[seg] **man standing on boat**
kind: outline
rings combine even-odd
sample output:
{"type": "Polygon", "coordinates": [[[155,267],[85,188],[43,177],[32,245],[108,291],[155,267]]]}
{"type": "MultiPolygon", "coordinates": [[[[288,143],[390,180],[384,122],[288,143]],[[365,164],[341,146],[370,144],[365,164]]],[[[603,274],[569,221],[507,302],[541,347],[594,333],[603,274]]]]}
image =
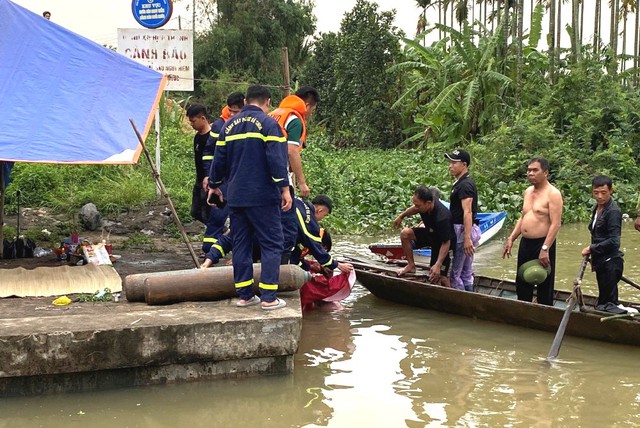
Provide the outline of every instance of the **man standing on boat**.
{"type": "Polygon", "coordinates": [[[592,180],[592,193],[596,203],[589,225],[589,229],[591,233],[591,244],[582,250],[582,256],[590,256],[593,269],[596,275],[599,293],[596,309],[609,312],[620,313],[625,312],[618,308],[618,282],[622,279],[623,269],[623,254],[620,250],[622,219],[622,214],[617,204],[612,198],[612,180],[609,176],[599,175],[592,180]]]}
{"type": "MultiPolygon", "coordinates": [[[[541,265],[546,268],[550,266],[551,270],[545,280],[538,285],[537,302],[546,305],[553,305],[555,267],[556,237],[561,224],[563,201],[560,191],[548,182],[549,164],[545,158],[533,158],[527,164],[527,178],[532,185],[525,190],[521,217],[504,245],[502,257],[510,257],[513,243],[518,237],[522,235],[518,253],[517,265],[518,267],[531,260],[538,259],[541,265]]],[[[518,275],[516,279],[516,288],[518,300],[533,301],[533,285],[528,283],[518,275]]]]}
{"type": "Polygon", "coordinates": [[[394,227],[401,228],[403,218],[419,214],[425,227],[404,228],[400,235],[403,251],[408,263],[404,268],[398,271],[399,276],[415,272],[416,268],[413,253],[413,248],[431,247],[430,273],[429,280],[433,283],[439,283],[445,286],[450,286],[447,276],[451,259],[449,254],[452,242],[455,242],[455,234],[452,221],[452,213],[439,201],[438,192],[424,186],[420,186],[416,189],[412,198],[413,205],[400,214],[394,221],[394,227]]]}
{"type": "Polygon", "coordinates": [[[472,266],[475,248],[480,243],[481,231],[478,225],[477,215],[478,209],[478,195],[476,186],[469,174],[468,170],[471,160],[468,151],[456,149],[451,153],[446,153],[445,157],[450,160],[449,171],[456,180],[452,188],[450,198],[450,208],[456,239],[453,247],[454,253],[450,276],[451,287],[461,290],[473,291],[473,270],[472,266]]]}

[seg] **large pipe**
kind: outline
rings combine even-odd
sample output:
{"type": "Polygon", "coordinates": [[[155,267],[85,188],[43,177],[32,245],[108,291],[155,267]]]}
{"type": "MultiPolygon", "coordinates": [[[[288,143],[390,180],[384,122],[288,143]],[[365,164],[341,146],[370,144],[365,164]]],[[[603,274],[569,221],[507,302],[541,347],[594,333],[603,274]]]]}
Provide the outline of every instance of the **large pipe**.
{"type": "MultiPolygon", "coordinates": [[[[202,270],[191,270],[172,272],[168,272],[164,275],[157,275],[149,276],[143,280],[144,300],[150,305],[158,305],[189,301],[206,301],[227,299],[237,296],[233,275],[233,269],[230,265],[225,267],[213,268],[202,270]]],[[[311,275],[295,265],[282,265],[280,271],[278,291],[294,291],[299,289],[303,284],[311,279],[311,275]]],[[[259,295],[258,284],[261,270],[259,264],[254,264],[254,291],[259,295]]]]}

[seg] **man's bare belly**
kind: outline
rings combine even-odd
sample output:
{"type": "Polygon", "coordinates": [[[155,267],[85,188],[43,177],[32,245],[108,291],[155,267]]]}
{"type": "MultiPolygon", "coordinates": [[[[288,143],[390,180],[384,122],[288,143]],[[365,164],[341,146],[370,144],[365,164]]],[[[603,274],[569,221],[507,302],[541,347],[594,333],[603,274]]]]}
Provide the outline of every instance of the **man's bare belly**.
{"type": "Polygon", "coordinates": [[[550,220],[548,215],[537,215],[533,212],[530,211],[524,215],[522,220],[521,227],[521,233],[523,237],[531,239],[542,238],[546,237],[548,233],[550,226],[550,220]]]}

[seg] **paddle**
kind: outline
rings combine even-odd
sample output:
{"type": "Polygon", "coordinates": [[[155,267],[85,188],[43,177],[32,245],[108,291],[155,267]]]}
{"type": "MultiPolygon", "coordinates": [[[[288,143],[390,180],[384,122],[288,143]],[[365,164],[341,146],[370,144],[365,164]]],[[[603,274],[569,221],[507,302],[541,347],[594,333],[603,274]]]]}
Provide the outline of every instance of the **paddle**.
{"type": "Polygon", "coordinates": [[[623,275],[621,279],[622,279],[622,281],[626,283],[639,290],[640,290],[640,285],[631,280],[627,278],[623,275]]]}
{"type": "Polygon", "coordinates": [[[580,285],[588,262],[589,256],[587,255],[583,257],[583,258],[578,275],[573,283],[574,287],[561,321],[550,349],[547,358],[547,360],[555,359],[559,353],[567,324],[571,313],[575,307],[578,301],[578,293],[580,293],[580,285]]]}

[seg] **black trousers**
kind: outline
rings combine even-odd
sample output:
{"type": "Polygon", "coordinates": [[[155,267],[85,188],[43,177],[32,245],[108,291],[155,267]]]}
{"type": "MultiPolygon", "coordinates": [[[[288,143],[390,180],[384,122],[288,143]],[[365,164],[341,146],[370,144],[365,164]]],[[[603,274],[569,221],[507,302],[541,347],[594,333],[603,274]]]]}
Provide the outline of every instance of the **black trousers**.
{"type": "MultiPolygon", "coordinates": [[[[555,271],[556,257],[556,244],[554,240],[553,244],[549,249],[549,255],[551,270],[545,281],[537,286],[537,303],[547,305],[553,305],[555,271]]],[[[546,238],[541,238],[531,239],[522,237],[519,248],[517,264],[518,268],[523,264],[531,260],[538,259],[543,244],[546,238]]],[[[533,294],[534,286],[525,282],[523,279],[516,276],[516,288],[518,300],[529,301],[533,301],[533,294]]]]}
{"type": "Polygon", "coordinates": [[[623,272],[624,263],[622,258],[614,258],[602,263],[596,268],[594,268],[595,273],[599,290],[598,305],[603,305],[610,302],[616,305],[618,304],[618,283],[621,279],[623,272]]]}

